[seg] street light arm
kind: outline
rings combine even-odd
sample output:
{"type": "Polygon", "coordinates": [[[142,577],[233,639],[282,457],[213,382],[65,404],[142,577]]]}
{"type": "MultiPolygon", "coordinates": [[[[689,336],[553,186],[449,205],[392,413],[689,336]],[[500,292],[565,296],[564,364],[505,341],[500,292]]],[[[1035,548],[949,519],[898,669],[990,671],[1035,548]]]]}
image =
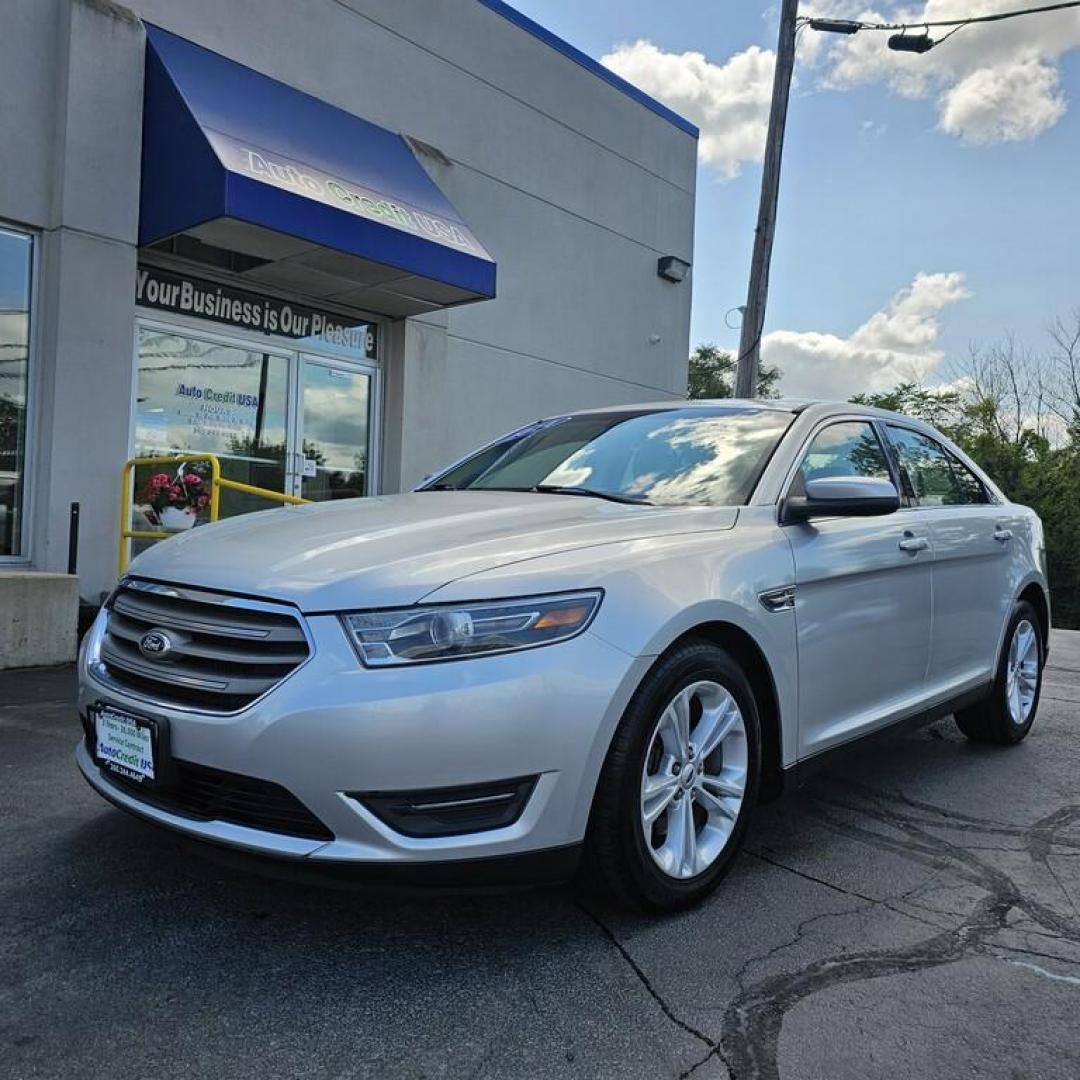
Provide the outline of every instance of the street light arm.
{"type": "Polygon", "coordinates": [[[933,28],[956,27],[984,23],[996,22],[1029,15],[1054,12],[1072,8],[1080,7],[1080,0],[1068,0],[1062,2],[1022,9],[1018,9],[979,16],[971,16],[948,20],[916,21],[904,23],[882,23],[822,17],[806,18],[805,22],[813,30],[851,35],[862,30],[879,31],[890,31],[903,30],[913,27],[933,28]]]}

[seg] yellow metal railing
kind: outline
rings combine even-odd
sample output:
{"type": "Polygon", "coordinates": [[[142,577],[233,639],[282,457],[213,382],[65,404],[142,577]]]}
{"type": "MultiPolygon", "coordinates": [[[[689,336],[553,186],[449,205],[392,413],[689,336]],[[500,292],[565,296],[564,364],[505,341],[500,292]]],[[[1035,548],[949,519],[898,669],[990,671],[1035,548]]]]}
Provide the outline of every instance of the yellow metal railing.
{"type": "Polygon", "coordinates": [[[306,499],[224,478],[221,474],[221,466],[218,457],[212,454],[191,454],[156,457],[142,457],[130,459],[124,463],[118,562],[118,570],[120,577],[125,573],[130,557],[130,540],[135,539],[161,540],[176,534],[169,531],[136,530],[131,528],[133,493],[132,473],[135,468],[142,466],[182,465],[191,462],[208,462],[211,468],[210,485],[210,500],[208,505],[209,521],[214,523],[219,519],[221,490],[226,489],[249,494],[288,504],[298,505],[310,502],[306,499]]]}

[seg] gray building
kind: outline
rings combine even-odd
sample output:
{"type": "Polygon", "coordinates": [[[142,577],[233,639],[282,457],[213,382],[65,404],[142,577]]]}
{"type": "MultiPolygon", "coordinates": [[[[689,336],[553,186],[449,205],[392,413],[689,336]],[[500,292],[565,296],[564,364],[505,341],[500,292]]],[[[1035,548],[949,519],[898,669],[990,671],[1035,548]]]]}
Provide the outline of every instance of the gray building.
{"type": "MultiPolygon", "coordinates": [[[[0,324],[0,570],[63,571],[68,564],[69,504],[80,503],[79,581],[81,597],[94,601],[115,582],[121,523],[140,531],[165,528],[168,508],[147,484],[160,471],[181,486],[173,465],[135,469],[131,510],[122,512],[122,466],[132,457],[216,453],[228,479],[316,500],[401,491],[466,450],[538,416],[590,406],[684,395],[691,288],[681,277],[691,263],[697,130],[500,0],[134,0],[7,0],[0,14],[0,324]]],[[[263,507],[264,502],[234,490],[222,493],[222,514],[263,507]]]]}

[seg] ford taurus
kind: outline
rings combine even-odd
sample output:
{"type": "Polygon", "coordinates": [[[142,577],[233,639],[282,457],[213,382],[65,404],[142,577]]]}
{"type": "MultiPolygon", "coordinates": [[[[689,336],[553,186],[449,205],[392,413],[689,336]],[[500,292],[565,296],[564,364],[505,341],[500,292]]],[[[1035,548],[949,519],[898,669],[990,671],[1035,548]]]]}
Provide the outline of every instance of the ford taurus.
{"type": "Polygon", "coordinates": [[[192,837],[311,865],[428,872],[433,880],[560,874],[585,866],[627,903],[667,911],[698,901],[717,886],[742,844],[752,807],[837,748],[902,721],[952,716],[970,740],[1013,745],[1025,737],[1035,718],[1050,626],[1043,533],[1035,513],[1011,502],[964,452],[923,422],[843,403],[673,402],[557,416],[528,426],[455,463],[412,493],[271,510],[192,530],[143,553],[110,597],[84,642],[81,659],[79,768],[98,793],[125,810],[192,837]]]}

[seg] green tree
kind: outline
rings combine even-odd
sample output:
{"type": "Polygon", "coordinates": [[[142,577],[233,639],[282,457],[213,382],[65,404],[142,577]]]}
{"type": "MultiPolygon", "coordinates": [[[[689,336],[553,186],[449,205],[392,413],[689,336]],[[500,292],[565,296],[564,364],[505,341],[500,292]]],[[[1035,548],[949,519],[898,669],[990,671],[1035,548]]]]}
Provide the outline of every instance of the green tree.
{"type": "MultiPolygon", "coordinates": [[[[688,399],[720,399],[733,397],[736,362],[732,354],[711,343],[705,343],[696,347],[690,357],[688,375],[688,399]]],[[[764,398],[774,398],[778,396],[778,385],[782,373],[777,367],[761,366],[758,372],[758,396],[764,398]]]]}
{"type": "Polygon", "coordinates": [[[913,382],[904,382],[885,392],[856,394],[850,400],[854,403],[885,409],[924,420],[955,438],[955,433],[964,427],[964,413],[960,393],[955,390],[940,390],[922,387],[913,382]]]}

